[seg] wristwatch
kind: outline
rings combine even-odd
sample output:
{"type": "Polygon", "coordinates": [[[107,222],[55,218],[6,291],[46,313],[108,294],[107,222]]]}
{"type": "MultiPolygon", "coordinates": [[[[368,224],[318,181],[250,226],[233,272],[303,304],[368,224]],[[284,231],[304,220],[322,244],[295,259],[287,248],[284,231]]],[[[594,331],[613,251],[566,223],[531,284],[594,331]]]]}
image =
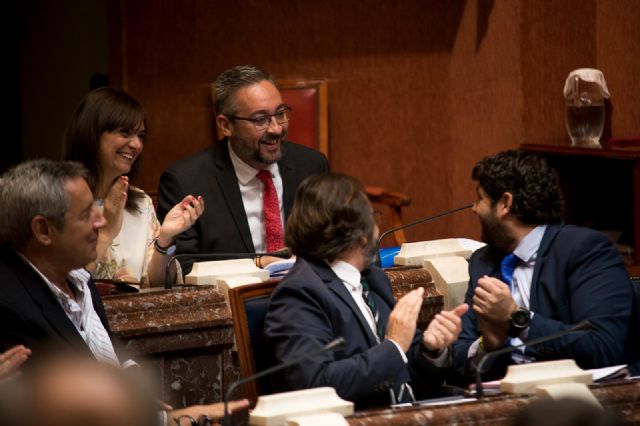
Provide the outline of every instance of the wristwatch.
{"type": "Polygon", "coordinates": [[[523,330],[529,327],[531,315],[530,311],[522,307],[519,307],[511,313],[510,318],[509,332],[509,336],[513,338],[518,337],[523,330]]]}

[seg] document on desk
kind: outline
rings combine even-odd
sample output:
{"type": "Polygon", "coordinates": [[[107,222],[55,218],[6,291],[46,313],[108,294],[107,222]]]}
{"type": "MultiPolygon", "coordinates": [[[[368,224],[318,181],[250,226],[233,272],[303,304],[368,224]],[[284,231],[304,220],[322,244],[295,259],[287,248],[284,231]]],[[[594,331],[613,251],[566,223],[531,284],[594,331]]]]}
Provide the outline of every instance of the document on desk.
{"type": "Polygon", "coordinates": [[[453,396],[449,396],[438,398],[429,399],[421,400],[410,403],[392,404],[390,408],[417,407],[422,407],[435,406],[456,404],[470,402],[478,400],[472,397],[466,397],[462,395],[455,395],[453,396]]]}

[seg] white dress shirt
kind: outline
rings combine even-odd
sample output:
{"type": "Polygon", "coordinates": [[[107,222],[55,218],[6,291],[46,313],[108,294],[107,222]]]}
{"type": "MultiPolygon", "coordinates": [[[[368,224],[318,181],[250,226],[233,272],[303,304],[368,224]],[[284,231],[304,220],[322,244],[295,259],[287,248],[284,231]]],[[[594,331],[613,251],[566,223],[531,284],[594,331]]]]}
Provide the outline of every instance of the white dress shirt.
{"type": "MultiPolygon", "coordinates": [[[[266,248],[265,236],[266,238],[265,223],[263,209],[263,190],[264,184],[256,176],[259,171],[250,166],[240,159],[229,143],[229,152],[231,161],[233,165],[238,182],[251,234],[255,252],[265,252],[266,248]]],[[[283,187],[282,180],[277,163],[273,163],[266,168],[271,173],[273,181],[278,197],[278,201],[280,209],[281,222],[284,228],[283,187]]]]}
{"type": "Polygon", "coordinates": [[[72,298],[64,292],[39,271],[27,258],[19,254],[33,269],[41,277],[60,304],[62,308],[77,330],[97,360],[119,366],[120,364],[109,336],[94,308],[91,293],[87,284],[91,275],[84,269],[78,269],[70,271],[66,281],[76,295],[77,301],[72,298]]]}

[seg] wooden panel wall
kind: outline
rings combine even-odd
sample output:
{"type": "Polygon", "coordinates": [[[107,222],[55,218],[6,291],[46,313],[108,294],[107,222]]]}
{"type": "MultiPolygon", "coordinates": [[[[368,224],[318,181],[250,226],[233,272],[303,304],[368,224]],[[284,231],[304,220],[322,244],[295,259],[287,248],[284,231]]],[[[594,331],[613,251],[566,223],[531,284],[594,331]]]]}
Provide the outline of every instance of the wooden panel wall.
{"type": "MultiPolygon", "coordinates": [[[[613,135],[640,134],[638,84],[640,69],[639,3],[634,0],[501,1],[485,0],[406,0],[316,1],[298,0],[245,0],[238,2],[215,0],[122,0],[110,2],[110,71],[113,82],[122,86],[145,105],[150,117],[150,129],[140,187],[155,190],[160,172],[174,160],[211,144],[213,131],[208,85],[220,72],[233,65],[251,63],[282,77],[295,75],[329,78],[330,149],[332,170],[354,175],[366,183],[406,192],[413,200],[404,217],[409,220],[467,203],[475,198],[469,170],[480,157],[527,142],[569,144],[565,131],[562,88],[568,72],[584,65],[603,69],[614,99],[613,135]]],[[[479,239],[477,220],[469,211],[439,222],[422,226],[408,233],[409,240],[462,236],[479,239]]]]}

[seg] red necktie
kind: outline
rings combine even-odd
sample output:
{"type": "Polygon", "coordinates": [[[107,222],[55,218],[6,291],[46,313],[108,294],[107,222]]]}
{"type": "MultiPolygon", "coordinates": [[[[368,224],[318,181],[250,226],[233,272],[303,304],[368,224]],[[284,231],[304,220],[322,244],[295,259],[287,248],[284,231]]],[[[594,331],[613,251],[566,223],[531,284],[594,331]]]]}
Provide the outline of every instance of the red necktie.
{"type": "Polygon", "coordinates": [[[276,251],[284,247],[283,238],[283,230],[281,221],[280,210],[277,193],[270,172],[266,170],[262,170],[255,176],[262,181],[264,185],[263,196],[263,206],[265,223],[266,239],[266,248],[267,252],[271,252],[276,251]]]}

